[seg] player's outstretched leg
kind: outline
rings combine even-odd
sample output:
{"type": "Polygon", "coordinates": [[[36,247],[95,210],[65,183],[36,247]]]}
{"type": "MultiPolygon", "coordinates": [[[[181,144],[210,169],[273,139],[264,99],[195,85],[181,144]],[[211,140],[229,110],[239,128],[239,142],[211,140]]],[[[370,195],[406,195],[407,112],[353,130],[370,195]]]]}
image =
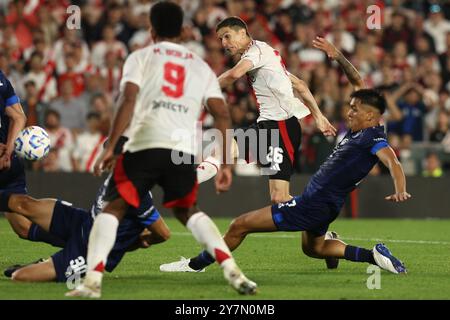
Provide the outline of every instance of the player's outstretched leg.
{"type": "Polygon", "coordinates": [[[355,262],[364,262],[376,265],[385,270],[395,273],[406,273],[406,269],[403,263],[392,255],[385,245],[381,244],[377,244],[372,250],[345,244],[344,242],[338,239],[325,239],[325,235],[319,236],[315,233],[306,231],[302,235],[302,248],[305,254],[313,258],[326,259],[343,259],[355,262]]]}
{"type": "Polygon", "coordinates": [[[225,279],[228,281],[231,286],[241,294],[256,294],[257,284],[247,279],[236,263],[230,251],[213,221],[203,212],[198,211],[193,208],[188,209],[182,208],[175,208],[174,212],[176,216],[192,233],[194,237],[201,245],[205,247],[207,252],[219,263],[223,270],[225,279]]]}
{"type": "MultiPolygon", "coordinates": [[[[273,222],[271,211],[271,206],[256,210],[246,214],[244,214],[233,220],[223,239],[228,247],[231,251],[235,250],[245,238],[247,234],[255,232],[267,232],[276,231],[277,229],[273,222]]],[[[203,272],[205,268],[215,262],[215,259],[206,249],[197,256],[190,259],[185,259],[183,258],[179,261],[161,265],[160,267],[160,271],[167,272],[203,272]]]]}

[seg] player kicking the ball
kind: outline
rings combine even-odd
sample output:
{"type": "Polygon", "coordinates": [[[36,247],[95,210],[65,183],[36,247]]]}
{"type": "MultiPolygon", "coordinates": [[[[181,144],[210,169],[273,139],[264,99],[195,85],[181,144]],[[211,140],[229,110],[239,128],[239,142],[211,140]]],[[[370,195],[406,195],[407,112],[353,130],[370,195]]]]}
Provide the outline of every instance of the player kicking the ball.
{"type": "MultiPolygon", "coordinates": [[[[202,59],[178,43],[183,20],[183,12],[179,6],[171,2],[158,2],[152,6],[150,13],[151,31],[155,44],[134,52],[125,61],[118,108],[109,137],[109,145],[96,162],[95,171],[99,175],[101,171],[111,169],[114,163],[113,176],[109,181],[104,199],[108,202],[101,213],[96,218],[89,237],[87,260],[87,274],[82,284],[66,295],[71,296],[100,297],[103,274],[108,257],[116,238],[119,221],[123,220],[129,207],[139,207],[141,197],[156,184],[160,185],[164,192],[163,206],[172,208],[176,217],[191,231],[195,238],[223,268],[224,276],[233,288],[243,294],[255,294],[257,285],[246,278],[235,262],[213,221],[196,207],[196,201],[198,186],[194,161],[197,151],[190,141],[195,141],[196,132],[195,125],[201,111],[202,103],[208,107],[224,140],[222,153],[223,159],[227,159],[227,141],[226,131],[231,125],[230,116],[215,74],[202,59]],[[125,153],[115,159],[112,147],[129,126],[129,140],[125,145],[125,153]],[[178,139],[172,134],[177,130],[183,130],[178,139]],[[174,162],[182,159],[180,165],[174,162]]],[[[230,168],[224,163],[218,175],[218,188],[223,191],[230,187],[232,178],[230,168]]]]}
{"type": "MultiPolygon", "coordinates": [[[[406,190],[406,182],[402,167],[394,152],[388,144],[383,126],[379,124],[386,107],[386,102],[383,96],[371,89],[363,89],[364,83],[357,71],[334,46],[322,38],[318,38],[313,44],[324,51],[339,63],[356,90],[352,93],[348,115],[349,130],[331,154],[312,177],[301,195],[294,197],[292,200],[244,214],[235,219],[224,236],[224,240],[231,250],[236,249],[248,234],[259,232],[290,231],[302,231],[302,248],[305,254],[313,258],[326,259],[337,267],[336,259],[345,259],[350,261],[371,263],[394,273],[407,273],[403,263],[392,255],[384,244],[376,244],[372,250],[348,245],[326,232],[329,226],[337,217],[348,194],[364,179],[375,164],[380,161],[388,168],[393,179],[395,193],[385,198],[389,201],[400,202],[408,200],[411,196],[406,190]]],[[[196,257],[160,266],[161,271],[172,272],[198,272],[215,261],[206,251],[196,257]]]]}
{"type": "MultiPolygon", "coordinates": [[[[290,178],[293,172],[294,161],[301,142],[301,129],[299,120],[311,113],[319,129],[326,135],[336,135],[336,130],[322,114],[313,96],[305,83],[287,71],[279,53],[266,43],[252,39],[244,21],[237,17],[228,17],[219,23],[216,28],[216,33],[227,53],[231,55],[240,57],[239,62],[231,69],[219,76],[219,81],[221,88],[226,88],[238,79],[246,75],[249,83],[255,96],[259,112],[257,123],[242,130],[249,135],[255,132],[258,139],[251,145],[245,143],[233,144],[233,157],[241,157],[249,162],[255,160],[261,165],[265,174],[269,175],[269,190],[272,203],[277,203],[290,200],[289,186],[290,178]],[[304,103],[295,97],[294,93],[302,98],[304,103]]],[[[214,176],[217,171],[215,167],[219,161],[214,157],[208,157],[199,167],[204,169],[204,174],[200,170],[199,179],[206,180],[214,176]]]]}

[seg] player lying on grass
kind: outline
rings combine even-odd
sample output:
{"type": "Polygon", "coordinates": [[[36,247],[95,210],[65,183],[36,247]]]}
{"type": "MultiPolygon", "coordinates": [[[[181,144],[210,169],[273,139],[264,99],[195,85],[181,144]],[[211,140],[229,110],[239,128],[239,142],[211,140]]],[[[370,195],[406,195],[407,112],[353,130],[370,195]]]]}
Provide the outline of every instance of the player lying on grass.
{"type": "MultiPolygon", "coordinates": [[[[17,281],[28,281],[33,282],[56,281],[60,282],[73,281],[75,276],[83,277],[86,271],[86,262],[88,238],[94,219],[102,210],[105,187],[108,178],[101,187],[90,212],[86,210],[74,207],[67,202],[51,199],[35,199],[26,195],[1,193],[1,210],[10,209],[7,217],[13,228],[21,237],[36,241],[44,242],[63,248],[43,262],[30,264],[24,266],[16,265],[5,270],[5,275],[17,281]]],[[[130,206],[130,213],[119,225],[117,238],[109,257],[105,269],[110,272],[117,266],[126,252],[139,248],[146,248],[152,245],[166,241],[170,236],[170,231],[154,205],[150,191],[141,201],[141,206],[136,209],[130,206]]]]}
{"type": "MultiPolygon", "coordinates": [[[[349,130],[331,154],[312,177],[304,190],[303,194],[285,202],[244,214],[235,219],[224,236],[224,240],[231,250],[236,249],[248,234],[259,232],[290,231],[302,231],[302,248],[305,254],[313,258],[326,259],[328,264],[337,267],[338,259],[345,259],[350,261],[371,263],[394,273],[407,273],[404,264],[393,256],[384,244],[378,244],[371,250],[348,245],[327,233],[329,224],[336,219],[348,194],[357,187],[377,162],[381,161],[389,170],[394,182],[395,193],[384,198],[389,201],[400,202],[408,200],[411,196],[406,190],[406,182],[403,170],[394,152],[388,144],[383,126],[378,125],[386,108],[386,102],[383,96],[371,89],[363,89],[364,83],[358,72],[335,47],[322,38],[318,38],[313,44],[339,63],[355,89],[351,96],[348,124],[349,130]]],[[[183,259],[177,262],[161,265],[159,270],[168,272],[199,271],[212,263],[213,259],[205,251],[191,259],[183,259]]]]}

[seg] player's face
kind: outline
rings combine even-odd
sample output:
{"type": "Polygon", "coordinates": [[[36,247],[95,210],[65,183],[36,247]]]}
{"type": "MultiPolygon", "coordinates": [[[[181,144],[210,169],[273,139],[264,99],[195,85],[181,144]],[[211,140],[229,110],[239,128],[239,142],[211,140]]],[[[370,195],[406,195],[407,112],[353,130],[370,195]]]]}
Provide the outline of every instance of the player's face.
{"type": "Polygon", "coordinates": [[[241,44],[245,34],[245,29],[235,30],[229,27],[225,27],[218,30],[217,35],[221,42],[222,46],[229,55],[233,56],[239,53],[241,49],[241,44]]]}
{"type": "Polygon", "coordinates": [[[362,129],[366,118],[367,118],[367,110],[361,105],[361,101],[358,99],[353,98],[350,102],[350,108],[347,115],[348,117],[348,126],[353,132],[358,131],[362,129]]]}

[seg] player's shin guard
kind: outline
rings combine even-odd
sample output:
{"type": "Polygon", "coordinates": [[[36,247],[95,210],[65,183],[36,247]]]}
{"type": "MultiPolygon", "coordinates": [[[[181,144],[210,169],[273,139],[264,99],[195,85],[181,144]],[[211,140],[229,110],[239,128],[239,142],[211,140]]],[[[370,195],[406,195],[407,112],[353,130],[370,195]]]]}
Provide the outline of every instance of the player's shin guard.
{"type": "Polygon", "coordinates": [[[119,223],[118,219],[114,215],[106,213],[101,213],[96,218],[93,225],[89,238],[87,258],[87,266],[88,270],[86,276],[85,282],[101,282],[102,276],[107,260],[107,258],[115,243],[117,230],[119,223]]]}
{"type": "Polygon", "coordinates": [[[197,180],[199,184],[209,180],[214,177],[217,173],[220,167],[220,161],[212,156],[210,156],[201,162],[197,168],[197,180]]]}
{"type": "Polygon", "coordinates": [[[200,244],[204,246],[210,255],[223,267],[227,267],[227,265],[235,265],[234,260],[229,249],[225,243],[219,231],[214,223],[206,214],[202,212],[198,212],[191,216],[188,221],[186,227],[191,231],[195,238],[200,244]]]}

